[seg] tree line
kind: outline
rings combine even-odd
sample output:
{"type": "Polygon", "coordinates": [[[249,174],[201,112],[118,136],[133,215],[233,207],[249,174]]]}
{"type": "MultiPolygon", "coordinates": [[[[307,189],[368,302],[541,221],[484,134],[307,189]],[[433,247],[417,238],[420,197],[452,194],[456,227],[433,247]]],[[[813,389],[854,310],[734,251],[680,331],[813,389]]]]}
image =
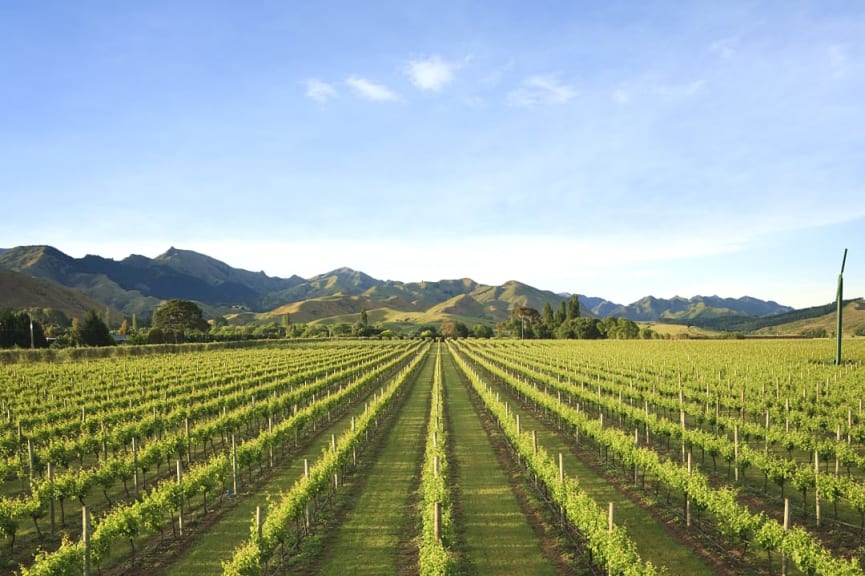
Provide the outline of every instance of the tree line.
{"type": "Polygon", "coordinates": [[[371,324],[364,308],[355,322],[294,324],[286,312],[279,320],[263,324],[231,325],[223,316],[207,321],[200,306],[188,300],[174,299],[162,303],[154,310],[149,326],[140,326],[135,315],[128,319],[124,318],[114,330],[110,328],[111,311],[108,307],[102,315],[90,309],[83,319],[69,319],[60,311],[37,308],[20,311],[0,310],[0,348],[34,348],[82,346],[110,346],[122,341],[131,344],[155,344],[283,338],[362,337],[384,338],[405,337],[438,338],[492,337],[534,339],[620,339],[651,338],[656,336],[650,328],[641,329],[633,321],[623,318],[608,317],[602,319],[582,317],[577,294],[555,308],[547,301],[541,311],[527,306],[515,306],[508,319],[493,326],[477,323],[471,327],[457,320],[446,320],[439,325],[420,325],[401,335],[379,324],[371,324]]]}
{"type": "Polygon", "coordinates": [[[631,339],[656,337],[650,328],[641,329],[635,322],[626,318],[608,317],[601,319],[582,316],[578,297],[575,293],[566,301],[561,301],[556,310],[548,301],[544,303],[542,311],[526,306],[518,306],[512,309],[509,319],[497,327],[501,335],[524,339],[631,339]]]}

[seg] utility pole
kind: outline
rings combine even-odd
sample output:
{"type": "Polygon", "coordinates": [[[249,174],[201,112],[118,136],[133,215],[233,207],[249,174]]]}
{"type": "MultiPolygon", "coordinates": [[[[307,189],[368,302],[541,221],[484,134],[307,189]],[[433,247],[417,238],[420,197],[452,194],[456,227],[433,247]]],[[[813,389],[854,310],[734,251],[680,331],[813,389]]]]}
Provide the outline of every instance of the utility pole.
{"type": "Polygon", "coordinates": [[[843,274],[846,262],[847,250],[845,247],[843,256],[841,270],[838,277],[837,294],[837,316],[836,339],[837,339],[835,364],[840,365],[842,361],[841,355],[842,343],[842,318],[843,296],[843,274]]]}

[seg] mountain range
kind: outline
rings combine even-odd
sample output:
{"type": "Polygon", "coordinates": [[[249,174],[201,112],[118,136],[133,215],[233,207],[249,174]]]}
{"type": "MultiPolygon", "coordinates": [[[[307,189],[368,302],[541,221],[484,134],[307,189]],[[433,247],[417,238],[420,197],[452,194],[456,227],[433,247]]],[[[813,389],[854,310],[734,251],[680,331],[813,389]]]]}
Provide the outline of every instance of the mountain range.
{"type": "MultiPolygon", "coordinates": [[[[135,254],[118,261],[95,255],[74,258],[51,246],[21,246],[0,251],[0,307],[54,307],[77,317],[88,308],[114,310],[123,315],[147,318],[161,301],[174,298],[193,300],[202,305],[208,317],[223,316],[235,323],[266,322],[288,313],[293,322],[354,321],[362,310],[367,310],[370,322],[422,324],[451,319],[472,323],[491,323],[506,320],[514,306],[529,306],[540,311],[547,302],[555,309],[570,297],[511,280],[499,286],[482,285],[469,278],[418,282],[380,280],[350,268],[341,268],[306,279],[295,275],[288,278],[271,277],[264,274],[235,268],[206,255],[173,247],[153,259],[135,254]]],[[[757,318],[793,311],[792,307],[748,297],[726,298],[715,296],[663,299],[648,296],[626,306],[600,298],[579,295],[582,315],[599,317],[614,316],[640,321],[680,321],[726,317],[757,318]]]]}

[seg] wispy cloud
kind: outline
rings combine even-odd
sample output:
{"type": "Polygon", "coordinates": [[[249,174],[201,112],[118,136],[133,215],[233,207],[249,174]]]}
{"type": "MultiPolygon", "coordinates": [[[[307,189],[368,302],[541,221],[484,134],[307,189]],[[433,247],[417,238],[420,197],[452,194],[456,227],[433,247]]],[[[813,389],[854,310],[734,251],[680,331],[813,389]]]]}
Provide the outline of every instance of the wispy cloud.
{"type": "Polygon", "coordinates": [[[627,88],[621,87],[617,87],[612,93],[612,98],[616,103],[621,104],[626,104],[630,102],[632,98],[631,92],[627,88]]]}
{"type": "Polygon", "coordinates": [[[528,107],[544,104],[563,104],[568,102],[578,95],[578,91],[572,86],[559,82],[555,77],[547,75],[538,75],[527,78],[520,87],[508,93],[508,103],[515,106],[528,107]]]}
{"type": "Polygon", "coordinates": [[[843,77],[846,71],[848,60],[847,52],[844,46],[837,44],[832,44],[827,49],[827,54],[832,75],[833,78],[839,78],[843,77]]]}
{"type": "Polygon", "coordinates": [[[437,92],[453,80],[453,71],[459,67],[447,62],[436,55],[426,59],[414,60],[409,61],[404,70],[414,85],[421,90],[432,91],[437,92]]]}
{"type": "Polygon", "coordinates": [[[661,95],[681,98],[697,96],[706,86],[706,80],[698,79],[686,83],[678,84],[669,84],[656,87],[655,92],[661,95]]]}
{"type": "Polygon", "coordinates": [[[730,37],[726,38],[720,39],[710,44],[709,50],[723,59],[728,59],[734,56],[738,48],[739,41],[738,37],[730,37]]]}
{"type": "Polygon", "coordinates": [[[325,102],[337,96],[337,92],[333,86],[318,79],[313,78],[306,81],[306,96],[318,102],[325,102]]]}
{"type": "Polygon", "coordinates": [[[375,83],[365,78],[356,76],[350,76],[345,81],[358,95],[366,99],[379,102],[396,100],[400,97],[394,92],[384,85],[375,83]]]}

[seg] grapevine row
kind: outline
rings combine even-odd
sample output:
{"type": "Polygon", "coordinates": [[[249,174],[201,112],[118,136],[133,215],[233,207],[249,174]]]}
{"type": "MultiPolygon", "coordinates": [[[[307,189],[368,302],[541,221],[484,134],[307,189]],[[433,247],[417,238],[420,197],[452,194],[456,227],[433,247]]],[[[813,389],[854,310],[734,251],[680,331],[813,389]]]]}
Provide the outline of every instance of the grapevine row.
{"type": "Polygon", "coordinates": [[[761,513],[753,513],[737,502],[735,490],[725,487],[718,489],[711,488],[705,476],[696,471],[691,471],[670,461],[664,461],[655,451],[635,445],[632,437],[618,430],[604,427],[601,420],[589,419],[585,414],[571,407],[476,356],[467,353],[471,359],[533,403],[555,414],[613,454],[627,466],[637,466],[650,472],[664,485],[686,495],[700,508],[706,510],[715,517],[721,532],[744,541],[751,540],[766,550],[777,550],[789,557],[803,572],[828,576],[860,576],[864,574],[855,561],[837,558],[800,527],[785,531],[783,525],[761,513]]]}
{"type": "Polygon", "coordinates": [[[420,503],[422,526],[419,541],[419,573],[424,576],[441,576],[455,573],[456,569],[455,559],[450,547],[454,537],[451,494],[448,485],[448,461],[446,453],[447,437],[444,424],[445,420],[445,404],[442,380],[442,369],[441,346],[439,343],[436,354],[432,387],[432,395],[421,480],[421,491],[422,499],[420,503]]]}
{"type": "Polygon", "coordinates": [[[496,419],[508,440],[534,475],[549,489],[551,498],[562,510],[566,518],[583,538],[594,562],[608,570],[610,574],[637,575],[654,575],[660,572],[650,563],[642,561],[633,542],[624,529],[611,523],[607,511],[603,509],[581,488],[577,479],[564,475],[560,467],[546,452],[542,447],[536,447],[530,435],[519,430],[515,421],[510,415],[507,408],[472,369],[457,347],[452,345],[451,351],[457,365],[469,380],[486,407],[496,419]]]}
{"type": "Polygon", "coordinates": [[[300,538],[299,532],[292,533],[291,526],[299,523],[306,512],[307,504],[318,494],[334,482],[334,477],[352,458],[355,449],[377,423],[380,415],[391,403],[406,382],[412,378],[417,368],[428,352],[428,346],[422,352],[417,354],[392,382],[387,385],[356,421],[354,425],[337,440],[330,451],[326,451],[303,476],[270,507],[263,522],[254,519],[251,528],[251,538],[236,549],[232,559],[222,565],[225,576],[252,576],[261,574],[261,564],[268,561],[278,549],[285,553],[288,544],[297,543],[289,541],[290,537],[300,538]]]}
{"type": "MultiPolygon", "coordinates": [[[[206,462],[193,467],[177,481],[165,479],[136,502],[116,506],[96,523],[90,542],[92,558],[97,564],[121,537],[133,542],[140,537],[152,534],[161,527],[166,517],[180,511],[182,504],[195,495],[208,493],[225,478],[227,462],[231,461],[231,467],[236,470],[237,463],[260,461],[269,446],[294,440],[298,431],[307,425],[327,416],[331,410],[348,401],[357,391],[362,389],[393,367],[405,363],[413,351],[407,351],[401,356],[374,370],[369,370],[346,387],[298,411],[271,429],[263,431],[256,438],[236,447],[230,457],[224,453],[216,454],[206,462]]],[[[81,542],[65,542],[56,552],[39,555],[32,567],[23,569],[22,576],[42,576],[55,573],[52,566],[78,567],[62,574],[80,574],[83,566],[84,546],[81,542]]]]}

